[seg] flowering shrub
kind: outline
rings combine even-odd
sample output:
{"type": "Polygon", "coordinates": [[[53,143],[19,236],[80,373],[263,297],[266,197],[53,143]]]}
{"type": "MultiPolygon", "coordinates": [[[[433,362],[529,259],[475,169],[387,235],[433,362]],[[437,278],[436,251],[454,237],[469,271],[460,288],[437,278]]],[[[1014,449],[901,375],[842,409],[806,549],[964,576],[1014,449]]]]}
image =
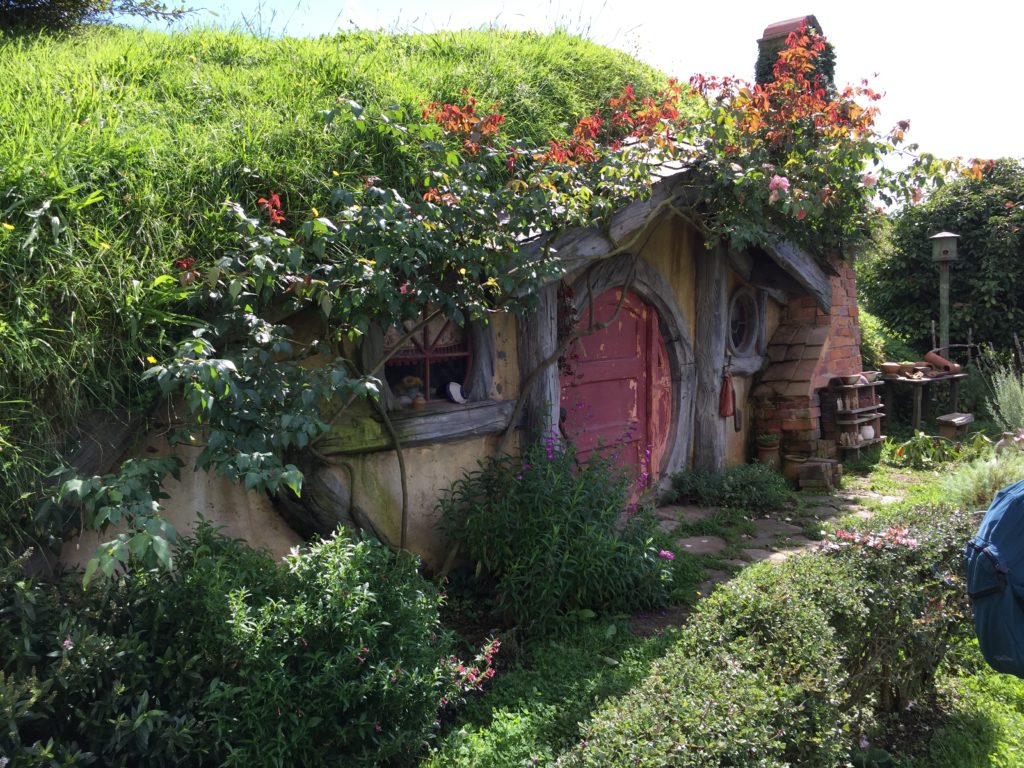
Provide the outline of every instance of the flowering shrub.
{"type": "Polygon", "coordinates": [[[559,766],[674,768],[719,765],[770,766],[829,766],[846,764],[853,748],[876,738],[891,716],[934,694],[934,673],[951,646],[971,633],[961,575],[961,547],[975,527],[971,515],[940,507],[888,513],[884,519],[837,532],[815,552],[775,565],[750,566],[697,605],[677,644],[655,665],[649,677],[627,695],[598,709],[581,742],[558,761],[559,766]]]}
{"type": "Polygon", "coordinates": [[[504,457],[487,462],[455,483],[440,505],[444,532],[474,563],[481,577],[494,579],[498,616],[535,636],[564,630],[567,618],[638,610],[667,602],[674,554],[654,547],[655,521],[645,510],[628,515],[620,527],[629,500],[631,480],[598,453],[578,462],[574,447],[549,439],[545,444],[528,449],[521,458],[504,457]]]}
{"type": "Polygon", "coordinates": [[[18,765],[51,765],[47,751],[63,765],[246,765],[399,765],[411,763],[434,732],[440,710],[491,679],[498,640],[491,640],[469,662],[450,655],[449,637],[438,618],[439,594],[417,572],[415,558],[394,554],[377,543],[337,537],[294,551],[279,565],[269,556],[204,528],[177,548],[175,577],[157,569],[83,590],[75,577],[55,585],[25,580],[17,566],[3,570],[0,612],[0,660],[0,701],[11,716],[0,738],[0,755],[10,755],[18,765]]]}

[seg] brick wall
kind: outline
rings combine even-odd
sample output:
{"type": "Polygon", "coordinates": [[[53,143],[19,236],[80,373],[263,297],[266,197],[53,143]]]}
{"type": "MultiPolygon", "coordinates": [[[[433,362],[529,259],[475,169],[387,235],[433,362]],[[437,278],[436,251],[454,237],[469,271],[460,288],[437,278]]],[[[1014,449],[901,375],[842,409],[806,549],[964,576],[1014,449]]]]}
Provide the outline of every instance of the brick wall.
{"type": "Polygon", "coordinates": [[[830,457],[835,455],[834,432],[827,424],[823,439],[821,391],[834,377],[861,372],[862,364],[859,350],[860,334],[857,316],[856,281],[852,267],[840,258],[834,257],[829,261],[837,274],[832,278],[832,307],[829,313],[823,312],[808,295],[790,301],[783,319],[768,345],[769,365],[750,394],[756,432],[775,432],[781,435],[783,452],[830,457]]]}

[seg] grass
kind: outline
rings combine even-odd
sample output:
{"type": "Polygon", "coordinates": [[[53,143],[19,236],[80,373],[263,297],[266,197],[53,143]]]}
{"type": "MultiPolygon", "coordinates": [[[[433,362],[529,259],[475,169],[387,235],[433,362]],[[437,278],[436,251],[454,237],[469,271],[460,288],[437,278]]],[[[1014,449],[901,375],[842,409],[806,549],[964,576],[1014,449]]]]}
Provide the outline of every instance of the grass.
{"type": "Polygon", "coordinates": [[[1018,768],[1024,764],[1024,681],[995,672],[986,666],[973,643],[966,651],[965,667],[958,672],[947,671],[942,682],[946,712],[944,720],[928,737],[926,748],[908,763],[911,768],[1018,768]]]}
{"type": "Polygon", "coordinates": [[[458,99],[465,88],[485,104],[500,102],[509,134],[539,144],[564,135],[572,124],[632,81],[641,93],[658,88],[664,76],[629,57],[567,35],[486,31],[407,35],[352,33],[312,40],[259,38],[238,32],[207,31],[173,34],[94,26],[70,36],[0,37],[0,308],[0,528],[28,531],[39,474],[58,464],[73,426],[94,410],[147,407],[136,381],[150,355],[159,356],[178,323],[175,286],[153,286],[154,277],[174,270],[173,261],[189,256],[206,265],[236,242],[219,212],[225,198],[252,208],[273,189],[296,219],[326,202],[333,186],[360,184],[371,174],[406,192],[420,187],[417,160],[350,126],[328,128],[322,114],[344,98],[357,101],[373,113],[394,106],[415,117],[424,101],[458,99]]]}
{"type": "Polygon", "coordinates": [[[549,643],[534,650],[529,656],[496,677],[493,685],[481,696],[468,704],[421,766],[425,768],[508,768],[512,766],[548,764],[580,738],[580,726],[601,701],[624,694],[646,677],[652,662],[667,650],[674,636],[672,632],[641,639],[629,632],[624,623],[608,622],[584,626],[569,640],[549,643]]]}

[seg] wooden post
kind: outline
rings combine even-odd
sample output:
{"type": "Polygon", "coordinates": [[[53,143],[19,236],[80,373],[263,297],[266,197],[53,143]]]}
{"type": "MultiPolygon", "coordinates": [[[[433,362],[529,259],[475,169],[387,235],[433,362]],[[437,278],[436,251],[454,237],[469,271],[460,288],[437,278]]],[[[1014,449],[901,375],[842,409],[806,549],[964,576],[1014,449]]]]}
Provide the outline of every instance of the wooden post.
{"type": "MultiPolygon", "coordinates": [[[[557,282],[537,290],[540,301],[537,311],[518,317],[518,353],[521,378],[521,383],[554,352],[557,342],[557,282]]],[[[557,364],[551,364],[538,376],[529,392],[520,391],[520,397],[526,398],[522,421],[524,444],[541,441],[547,436],[558,433],[560,401],[560,384],[557,364]]]]}
{"type": "MultiPolygon", "coordinates": [[[[728,303],[727,290],[727,245],[721,243],[714,249],[697,248],[695,290],[696,295],[695,318],[696,332],[695,349],[697,388],[695,402],[694,465],[697,469],[716,472],[721,471],[725,465],[726,421],[719,414],[719,398],[725,359],[728,303]]],[[[737,403],[738,408],[746,403],[737,403]]]]}

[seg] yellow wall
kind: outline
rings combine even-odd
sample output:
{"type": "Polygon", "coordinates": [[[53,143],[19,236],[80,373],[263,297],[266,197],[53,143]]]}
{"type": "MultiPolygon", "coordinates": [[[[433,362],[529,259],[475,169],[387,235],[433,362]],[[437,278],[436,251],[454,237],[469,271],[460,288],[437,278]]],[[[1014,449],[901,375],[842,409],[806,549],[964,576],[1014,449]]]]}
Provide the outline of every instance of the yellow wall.
{"type": "Polygon", "coordinates": [[[680,219],[673,217],[663,220],[653,228],[648,239],[641,250],[641,258],[660,273],[667,281],[673,290],[681,312],[686,322],[691,343],[695,341],[695,309],[696,299],[694,282],[695,276],[695,256],[694,252],[695,236],[690,226],[680,219]]]}

